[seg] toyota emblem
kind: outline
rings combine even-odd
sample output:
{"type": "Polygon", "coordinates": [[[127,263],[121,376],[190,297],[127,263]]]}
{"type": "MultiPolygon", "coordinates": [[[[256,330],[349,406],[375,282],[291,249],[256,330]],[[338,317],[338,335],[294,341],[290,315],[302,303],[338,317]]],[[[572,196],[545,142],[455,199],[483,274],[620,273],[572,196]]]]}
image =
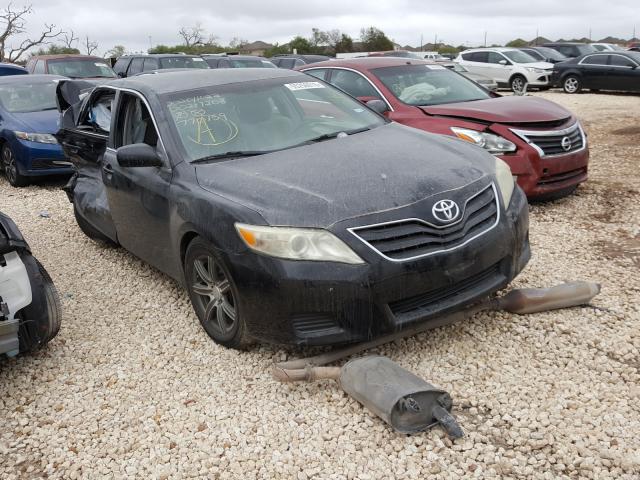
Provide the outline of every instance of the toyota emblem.
{"type": "Polygon", "coordinates": [[[565,152],[570,150],[572,146],[572,142],[570,138],[566,136],[562,138],[561,142],[561,146],[565,152]]]}
{"type": "Polygon", "coordinates": [[[444,199],[435,203],[432,208],[432,213],[435,218],[440,221],[444,223],[449,223],[453,221],[459,217],[460,211],[459,207],[456,202],[448,199],[444,199]]]}

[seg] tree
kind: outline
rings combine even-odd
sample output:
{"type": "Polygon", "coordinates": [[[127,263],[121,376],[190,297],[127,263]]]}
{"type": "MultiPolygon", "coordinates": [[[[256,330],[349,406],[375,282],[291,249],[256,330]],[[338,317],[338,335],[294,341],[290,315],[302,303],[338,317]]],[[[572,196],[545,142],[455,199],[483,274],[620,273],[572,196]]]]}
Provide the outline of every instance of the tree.
{"type": "Polygon", "coordinates": [[[361,29],[360,39],[365,51],[383,51],[394,50],[393,42],[385,35],[383,31],[375,27],[371,26],[371,27],[361,29]]]}
{"type": "Polygon", "coordinates": [[[88,34],[85,39],[84,48],[85,46],[86,54],[88,55],[92,55],[98,48],[98,43],[94,41],[90,41],[88,34]]]}
{"type": "Polygon", "coordinates": [[[353,51],[353,39],[349,35],[345,34],[341,34],[340,40],[333,45],[334,53],[344,53],[353,51]]]}
{"type": "Polygon", "coordinates": [[[35,55],[50,55],[71,54],[80,54],[80,51],[76,48],[71,48],[64,46],[54,44],[50,44],[47,48],[40,48],[32,54],[35,55]]]}
{"type": "Polygon", "coordinates": [[[10,2],[0,13],[0,61],[16,62],[29,50],[38,46],[50,43],[50,40],[64,34],[62,30],[58,29],[52,24],[45,24],[39,36],[33,38],[27,38],[14,47],[9,47],[7,52],[8,41],[12,38],[25,32],[26,17],[33,12],[32,5],[16,9],[10,2]]]}
{"type": "Polygon", "coordinates": [[[124,46],[120,45],[116,45],[110,50],[106,52],[105,53],[105,57],[114,58],[118,58],[126,54],[126,49],[124,46]]]}
{"type": "Polygon", "coordinates": [[[178,33],[183,38],[185,47],[189,47],[204,44],[204,39],[205,31],[200,22],[197,22],[195,26],[191,27],[181,27],[178,33]]]}
{"type": "Polygon", "coordinates": [[[286,44],[280,45],[277,43],[270,48],[266,50],[265,49],[264,56],[267,57],[267,58],[282,54],[287,54],[291,53],[291,49],[289,44],[286,44]]]}
{"type": "Polygon", "coordinates": [[[312,34],[309,40],[310,44],[316,52],[322,49],[320,48],[329,45],[329,36],[327,32],[322,31],[317,28],[312,28],[312,34]]]}
{"type": "Polygon", "coordinates": [[[292,53],[294,50],[299,54],[306,54],[313,53],[312,50],[313,50],[312,46],[308,40],[300,36],[296,36],[295,38],[291,40],[289,44],[290,50],[292,53]]]}
{"type": "Polygon", "coordinates": [[[66,33],[66,31],[63,35],[63,39],[64,43],[66,49],[75,49],[74,45],[79,39],[78,37],[74,37],[74,31],[70,29],[70,33],[66,33]]]}
{"type": "Polygon", "coordinates": [[[237,37],[232,38],[232,39],[229,44],[229,48],[232,50],[238,50],[240,49],[249,43],[246,39],[244,39],[237,37]]]}

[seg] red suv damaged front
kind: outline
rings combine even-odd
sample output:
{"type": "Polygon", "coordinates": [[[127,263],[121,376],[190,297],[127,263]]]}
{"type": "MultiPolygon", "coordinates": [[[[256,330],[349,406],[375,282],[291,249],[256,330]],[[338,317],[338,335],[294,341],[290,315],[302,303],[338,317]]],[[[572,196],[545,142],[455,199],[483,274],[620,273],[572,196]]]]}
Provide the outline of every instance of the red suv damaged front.
{"type": "Polygon", "coordinates": [[[527,96],[502,96],[487,90],[443,66],[419,60],[394,58],[365,58],[324,62],[301,67],[300,70],[331,83],[363,101],[382,100],[386,105],[385,116],[399,123],[430,132],[454,136],[480,146],[507,162],[521,187],[531,200],[557,197],[570,193],[580,183],[587,179],[589,152],[586,135],[579,121],[570,111],[555,103],[539,97],[527,96]]]}

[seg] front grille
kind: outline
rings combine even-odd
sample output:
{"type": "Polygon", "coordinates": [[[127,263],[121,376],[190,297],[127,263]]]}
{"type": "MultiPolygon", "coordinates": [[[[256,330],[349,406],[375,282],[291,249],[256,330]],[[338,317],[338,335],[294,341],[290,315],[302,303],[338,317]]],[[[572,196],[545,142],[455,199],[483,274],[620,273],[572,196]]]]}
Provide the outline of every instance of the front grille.
{"type": "Polygon", "coordinates": [[[502,284],[507,279],[500,271],[500,262],[473,276],[467,278],[457,283],[432,290],[425,293],[389,303],[389,307],[396,318],[400,321],[420,316],[427,316],[441,310],[447,306],[463,302],[502,284]]]}
{"type": "Polygon", "coordinates": [[[293,315],[291,319],[292,325],[298,336],[302,337],[313,336],[321,336],[342,333],[342,329],[337,324],[335,320],[331,315],[322,313],[309,313],[307,314],[299,314],[293,315]]]}
{"type": "Polygon", "coordinates": [[[561,183],[571,179],[583,175],[586,171],[585,167],[579,169],[573,170],[554,175],[548,176],[542,178],[538,181],[538,185],[548,185],[557,183],[561,183]]]}
{"type": "Polygon", "coordinates": [[[461,220],[450,226],[438,227],[419,219],[409,219],[375,225],[354,228],[350,229],[352,233],[375,251],[387,259],[395,261],[404,261],[451,250],[460,247],[495,227],[499,220],[499,208],[497,192],[494,184],[491,184],[469,199],[468,199],[463,211],[461,220]]]}
{"type": "Polygon", "coordinates": [[[72,165],[70,162],[63,160],[41,159],[40,158],[31,160],[31,170],[38,170],[55,169],[64,167],[68,167],[72,165]]]}
{"type": "Polygon", "coordinates": [[[541,151],[542,156],[559,155],[566,154],[580,150],[585,146],[585,139],[582,131],[578,123],[567,129],[555,131],[529,131],[513,130],[513,132],[541,151]]]}

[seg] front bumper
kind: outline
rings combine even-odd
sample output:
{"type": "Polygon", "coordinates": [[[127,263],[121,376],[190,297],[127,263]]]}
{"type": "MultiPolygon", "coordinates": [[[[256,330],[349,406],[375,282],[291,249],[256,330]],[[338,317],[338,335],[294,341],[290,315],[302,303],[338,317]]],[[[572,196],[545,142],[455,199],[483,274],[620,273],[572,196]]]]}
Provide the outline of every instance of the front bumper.
{"type": "Polygon", "coordinates": [[[305,345],[324,345],[365,341],[383,334],[402,330],[419,323],[429,322],[439,316],[468,306],[504,287],[524,268],[530,256],[528,237],[528,205],[522,191],[516,187],[509,207],[496,227],[454,251],[403,262],[389,262],[362,244],[353,241],[349,244],[366,262],[362,265],[281,260],[248,252],[227,257],[227,264],[238,288],[240,313],[253,337],[266,342],[305,345]]]}
{"type": "Polygon", "coordinates": [[[12,146],[18,168],[19,173],[24,176],[65,175],[73,173],[73,168],[71,163],[65,157],[59,144],[47,144],[15,139],[12,146]]]}
{"type": "Polygon", "coordinates": [[[538,150],[513,133],[506,125],[492,125],[491,130],[513,142],[517,147],[517,151],[512,154],[498,156],[509,165],[513,174],[517,176],[517,182],[530,200],[541,199],[559,192],[568,191],[579,184],[587,180],[588,176],[589,150],[586,137],[584,137],[585,147],[579,150],[565,154],[542,157],[538,150]]]}

